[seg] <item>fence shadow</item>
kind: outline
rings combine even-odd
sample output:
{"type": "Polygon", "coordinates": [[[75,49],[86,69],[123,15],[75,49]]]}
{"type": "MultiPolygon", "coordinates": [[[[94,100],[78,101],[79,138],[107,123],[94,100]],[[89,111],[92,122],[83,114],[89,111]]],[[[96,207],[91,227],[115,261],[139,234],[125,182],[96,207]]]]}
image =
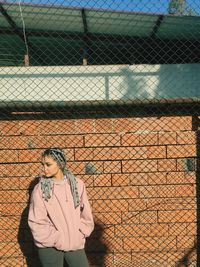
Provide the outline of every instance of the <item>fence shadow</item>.
{"type": "Polygon", "coordinates": [[[200,142],[200,119],[197,115],[194,119],[194,123],[197,136],[197,153],[196,170],[196,187],[197,205],[197,247],[196,245],[197,253],[197,265],[195,266],[200,266],[200,163],[200,142]]]}
{"type": "Polygon", "coordinates": [[[193,128],[192,130],[196,132],[196,146],[197,152],[196,169],[196,187],[197,215],[197,224],[196,241],[193,247],[189,249],[186,251],[184,256],[177,262],[176,267],[195,267],[200,266],[200,181],[200,164],[199,166],[200,160],[199,162],[200,154],[200,120],[197,116],[193,116],[193,128]],[[194,256],[196,253],[196,259],[194,256]]]}
{"type": "Polygon", "coordinates": [[[103,240],[103,233],[104,231],[103,226],[97,223],[95,223],[95,227],[93,232],[89,238],[87,239],[86,246],[86,251],[90,264],[91,267],[103,267],[105,262],[105,257],[108,250],[108,249],[103,240]]]}
{"type": "Polygon", "coordinates": [[[38,182],[38,178],[35,178],[30,184],[28,189],[29,199],[28,197],[28,202],[26,207],[23,211],[21,217],[18,233],[18,242],[20,246],[20,248],[23,254],[25,260],[28,267],[41,267],[37,253],[33,242],[33,238],[29,227],[28,224],[28,214],[30,199],[31,194],[32,190],[34,187],[38,182]]]}

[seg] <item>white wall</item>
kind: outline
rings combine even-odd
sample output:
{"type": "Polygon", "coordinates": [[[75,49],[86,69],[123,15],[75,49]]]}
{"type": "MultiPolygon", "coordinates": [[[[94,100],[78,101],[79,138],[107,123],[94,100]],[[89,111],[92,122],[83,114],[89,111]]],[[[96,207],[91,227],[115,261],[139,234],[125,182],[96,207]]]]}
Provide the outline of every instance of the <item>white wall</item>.
{"type": "Polygon", "coordinates": [[[7,101],[42,101],[51,100],[61,101],[100,100],[138,99],[169,98],[177,98],[200,97],[200,64],[182,64],[178,65],[117,65],[95,66],[64,66],[42,67],[5,67],[0,68],[0,100],[7,101]]]}

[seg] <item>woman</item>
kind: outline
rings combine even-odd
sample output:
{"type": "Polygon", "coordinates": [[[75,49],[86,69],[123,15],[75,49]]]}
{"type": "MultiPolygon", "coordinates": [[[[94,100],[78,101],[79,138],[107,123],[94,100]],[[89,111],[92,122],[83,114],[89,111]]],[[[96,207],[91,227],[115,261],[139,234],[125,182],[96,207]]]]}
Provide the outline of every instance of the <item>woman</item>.
{"type": "Polygon", "coordinates": [[[62,149],[56,148],[49,148],[43,152],[42,156],[43,174],[39,182],[35,187],[32,193],[28,218],[28,223],[34,239],[34,242],[38,249],[39,258],[43,267],[63,267],[65,259],[69,267],[88,267],[88,261],[84,250],[85,238],[89,236],[93,230],[94,224],[92,215],[84,183],[80,179],[76,179],[73,174],[66,169],[66,158],[62,149]]]}

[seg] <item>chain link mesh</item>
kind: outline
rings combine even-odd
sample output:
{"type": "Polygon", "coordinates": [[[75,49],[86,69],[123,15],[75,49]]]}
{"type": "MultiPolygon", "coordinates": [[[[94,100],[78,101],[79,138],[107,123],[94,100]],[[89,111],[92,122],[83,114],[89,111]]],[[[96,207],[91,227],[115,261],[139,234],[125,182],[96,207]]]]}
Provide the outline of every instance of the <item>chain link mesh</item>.
{"type": "Polygon", "coordinates": [[[69,169],[85,182],[95,221],[95,230],[86,242],[86,250],[91,267],[131,267],[193,267],[199,264],[199,170],[199,151],[200,107],[199,103],[200,91],[199,87],[200,53],[200,4],[198,0],[140,0],[113,1],[47,0],[25,0],[13,1],[7,0],[0,3],[0,198],[0,266],[6,267],[17,266],[39,267],[40,265],[27,222],[30,195],[36,182],[35,177],[40,171],[40,154],[47,147],[62,147],[67,155],[69,169]]]}

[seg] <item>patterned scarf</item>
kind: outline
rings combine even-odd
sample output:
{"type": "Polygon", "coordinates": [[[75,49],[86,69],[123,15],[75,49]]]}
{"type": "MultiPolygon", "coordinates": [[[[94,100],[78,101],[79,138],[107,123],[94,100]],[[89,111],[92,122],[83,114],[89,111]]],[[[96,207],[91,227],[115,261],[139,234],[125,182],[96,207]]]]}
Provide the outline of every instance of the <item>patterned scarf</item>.
{"type": "MultiPolygon", "coordinates": [[[[73,199],[74,205],[75,208],[79,206],[80,205],[80,201],[78,192],[77,183],[76,177],[68,170],[65,170],[64,173],[64,179],[68,179],[70,184],[70,187],[73,199]]],[[[54,180],[51,178],[41,177],[40,180],[41,185],[42,195],[45,201],[48,201],[52,196],[54,184],[54,180]]]]}

